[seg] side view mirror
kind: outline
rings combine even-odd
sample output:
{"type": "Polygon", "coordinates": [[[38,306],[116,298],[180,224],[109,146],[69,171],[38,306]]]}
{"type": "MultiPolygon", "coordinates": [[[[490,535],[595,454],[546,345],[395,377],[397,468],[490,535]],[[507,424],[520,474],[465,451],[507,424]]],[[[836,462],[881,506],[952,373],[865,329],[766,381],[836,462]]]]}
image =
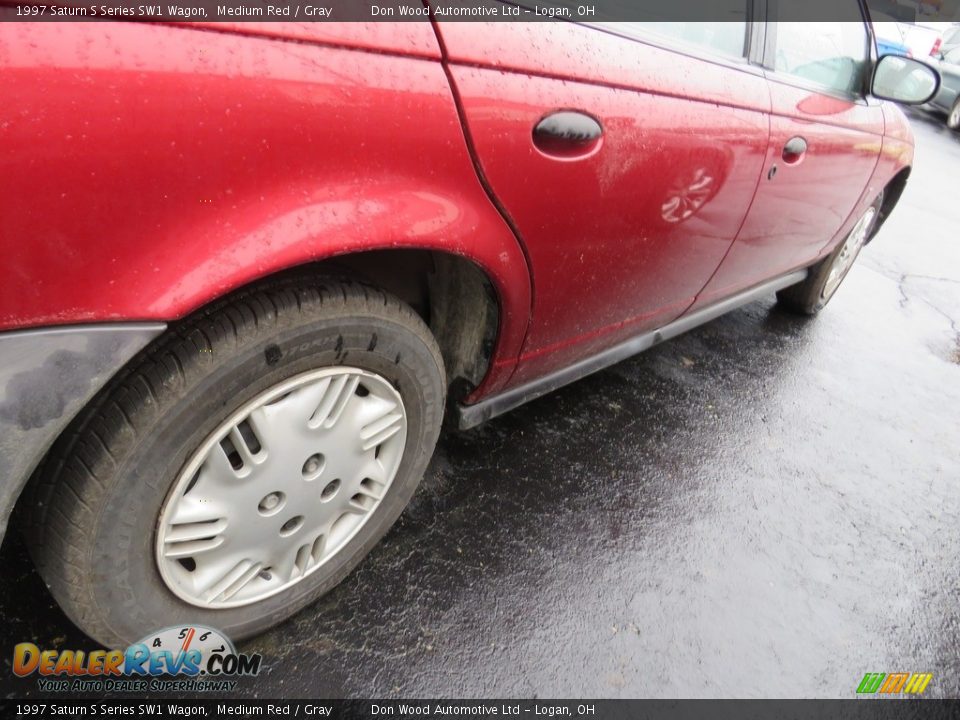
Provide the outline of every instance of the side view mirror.
{"type": "Polygon", "coordinates": [[[923,104],[930,100],[940,88],[940,76],[937,70],[917,60],[897,55],[885,55],[880,58],[875,66],[872,85],[872,94],[876,97],[906,104],[923,104]]]}

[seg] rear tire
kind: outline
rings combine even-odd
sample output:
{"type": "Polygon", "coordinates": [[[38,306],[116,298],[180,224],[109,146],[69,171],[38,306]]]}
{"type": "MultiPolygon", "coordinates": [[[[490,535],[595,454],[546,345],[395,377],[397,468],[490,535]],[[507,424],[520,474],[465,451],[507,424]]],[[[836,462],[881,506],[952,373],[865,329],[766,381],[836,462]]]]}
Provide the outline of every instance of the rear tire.
{"type": "Polygon", "coordinates": [[[65,612],[80,628],[107,647],[123,647],[160,628],[183,623],[206,623],[235,640],[254,635],[284,620],[334,587],[356,566],[398,518],[419,483],[439,435],[445,398],[445,374],[438,346],[422,319],[398,299],[377,289],[350,282],[296,281],[279,282],[221,303],[172,329],[86,410],[70,436],[58,442],[35,482],[27,531],[37,568],[65,612]],[[202,472],[184,480],[199,452],[210,446],[210,463],[218,462],[206,497],[190,497],[190,508],[226,507],[211,534],[232,526],[217,543],[201,537],[206,546],[172,573],[165,563],[166,549],[177,539],[163,513],[201,485],[202,472]],[[210,602],[198,591],[191,596],[191,574],[215,551],[234,564],[223,543],[243,543],[264,528],[278,546],[277,557],[295,557],[296,568],[284,568],[292,584],[279,586],[280,568],[251,562],[238,592],[235,581],[207,574],[231,585],[210,602]],[[268,438],[316,443],[314,433],[333,432],[330,424],[313,425],[321,410],[303,416],[303,426],[263,434],[256,422],[300,414],[317,397],[342,410],[332,421],[357,417],[346,437],[359,443],[341,451],[328,444],[319,453],[280,443],[271,456],[268,438]],[[368,498],[358,486],[342,497],[343,515],[328,521],[318,539],[339,522],[353,533],[339,532],[335,551],[289,555],[281,540],[309,543],[311,515],[343,482],[375,487],[368,498]],[[291,383],[337,373],[371,379],[370,390],[357,386],[311,385],[311,395],[283,392],[291,383]],[[260,401],[268,398],[244,431],[256,430],[254,440],[216,440],[227,420],[260,401]],[[385,440],[384,417],[381,398],[400,400],[404,440],[385,440]],[[371,460],[385,469],[383,482],[351,479],[354,467],[367,476],[371,460]],[[266,483],[251,490],[261,503],[238,494],[252,482],[266,483]],[[276,408],[300,398],[293,414],[277,414],[276,408]],[[313,481],[316,503],[303,502],[305,487],[313,481]],[[388,441],[393,443],[384,462],[378,456],[388,441]],[[323,467],[336,469],[337,478],[326,478],[323,467]]]}
{"type": "Polygon", "coordinates": [[[777,292],[777,299],[780,306],[792,312],[812,316],[820,312],[832,298],[850,270],[860,251],[869,238],[879,216],[882,199],[882,192],[870,207],[863,213],[845,239],[824,259],[810,268],[808,276],[804,281],[777,292]]]}

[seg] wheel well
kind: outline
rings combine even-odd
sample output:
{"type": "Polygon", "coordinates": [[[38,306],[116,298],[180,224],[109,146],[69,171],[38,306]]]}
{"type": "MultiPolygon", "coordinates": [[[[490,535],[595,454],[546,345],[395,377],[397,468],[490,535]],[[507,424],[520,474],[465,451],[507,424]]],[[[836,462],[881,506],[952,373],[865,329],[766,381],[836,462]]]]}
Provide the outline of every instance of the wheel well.
{"type": "Polygon", "coordinates": [[[883,199],[881,205],[877,222],[875,223],[868,242],[875,236],[898,202],[905,188],[906,183],[911,173],[911,169],[909,166],[902,169],[888,182],[883,191],[883,199]]]}
{"type": "MultiPolygon", "coordinates": [[[[450,400],[459,400],[480,384],[487,372],[499,327],[500,308],[496,292],[487,275],[472,261],[453,254],[424,250],[398,249],[368,251],[336,257],[283,271],[279,275],[335,275],[369,283],[393,294],[413,308],[425,321],[434,335],[441,350],[446,370],[450,400]]],[[[252,285],[278,277],[272,275],[257,281],[252,285]]]]}
{"type": "MultiPolygon", "coordinates": [[[[272,282],[283,276],[301,278],[340,277],[368,283],[393,294],[411,306],[425,321],[437,340],[445,365],[449,401],[459,401],[482,381],[487,372],[499,329],[500,309],[498,296],[486,273],[470,260],[451,254],[422,250],[381,250],[347,255],[291,268],[266,276],[216,299],[194,311],[202,314],[215,305],[229,302],[232,296],[247,293],[263,283],[272,282]]],[[[146,346],[113,377],[65,427],[54,442],[60,442],[74,432],[79,420],[90,407],[99,403],[156,344],[159,338],[146,346]]],[[[19,509],[30,495],[25,489],[36,483],[37,478],[47,470],[51,457],[49,447],[43,457],[11,498],[10,518],[22,518],[25,514],[19,509]]],[[[0,541],[3,537],[7,518],[0,517],[0,541]]],[[[171,332],[177,323],[173,322],[167,332],[171,332]]]]}

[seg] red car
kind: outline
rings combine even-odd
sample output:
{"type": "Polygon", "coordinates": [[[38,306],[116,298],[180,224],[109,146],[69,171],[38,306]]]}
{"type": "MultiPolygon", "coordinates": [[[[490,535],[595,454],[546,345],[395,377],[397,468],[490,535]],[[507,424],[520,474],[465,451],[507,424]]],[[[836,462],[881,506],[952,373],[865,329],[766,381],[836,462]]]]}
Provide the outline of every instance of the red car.
{"type": "Polygon", "coordinates": [[[0,34],[0,244],[5,262],[0,297],[0,518],[22,524],[39,571],[70,619],[109,648],[173,623],[206,623],[241,639],[281,621],[337,584],[383,536],[409,501],[433,451],[444,419],[465,429],[771,292],[789,309],[813,315],[828,302],[858,253],[895,206],[910,172],[914,146],[904,115],[880,96],[920,104],[937,91],[937,73],[908,58],[877,58],[870,24],[758,22],[744,15],[740,22],[622,24],[434,22],[277,24],[20,23],[0,34]]]}

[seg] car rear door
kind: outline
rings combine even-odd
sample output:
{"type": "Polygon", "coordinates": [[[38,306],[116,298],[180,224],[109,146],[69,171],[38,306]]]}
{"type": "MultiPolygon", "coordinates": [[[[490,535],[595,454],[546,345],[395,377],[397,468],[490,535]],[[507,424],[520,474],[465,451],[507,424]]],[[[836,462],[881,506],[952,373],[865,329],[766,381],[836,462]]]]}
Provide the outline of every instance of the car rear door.
{"type": "MultiPolygon", "coordinates": [[[[879,157],[884,125],[881,103],[865,95],[872,65],[869,36],[865,22],[772,22],[767,27],[764,57],[772,100],[770,141],[763,175],[752,208],[729,254],[694,305],[702,307],[764,280],[813,263],[837,235],[865,191],[879,157]]],[[[839,5],[849,2],[851,12],[860,13],[856,0],[837,0],[839,5]]]]}
{"type": "Polygon", "coordinates": [[[729,0],[742,11],[739,20],[710,28],[701,23],[617,23],[610,27],[586,26],[569,22],[507,23],[478,27],[476,23],[438,22],[448,68],[482,176],[523,242],[532,268],[535,297],[530,328],[513,384],[553,371],[641,332],[658,327],[681,315],[716,269],[734,239],[753,198],[767,150],[769,93],[761,71],[746,61],[745,50],[749,37],[745,2],[729,0]],[[598,124],[603,136],[589,139],[598,124]]]}

